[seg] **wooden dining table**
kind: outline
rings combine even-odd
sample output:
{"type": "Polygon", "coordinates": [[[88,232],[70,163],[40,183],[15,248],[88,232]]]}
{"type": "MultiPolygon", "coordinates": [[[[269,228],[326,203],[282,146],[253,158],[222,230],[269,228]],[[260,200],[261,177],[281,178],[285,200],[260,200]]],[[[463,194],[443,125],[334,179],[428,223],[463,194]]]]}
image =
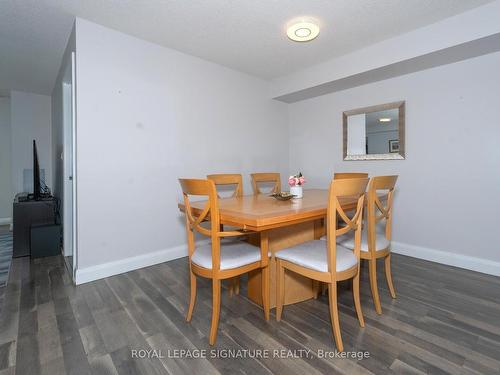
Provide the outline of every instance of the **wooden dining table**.
{"type": "MultiPolygon", "coordinates": [[[[276,307],[276,261],[274,255],[280,250],[311,240],[318,239],[325,234],[325,222],[328,200],[328,190],[320,189],[304,190],[303,198],[280,201],[266,194],[252,195],[219,199],[220,222],[224,225],[239,227],[254,232],[247,235],[247,241],[270,251],[272,255],[270,262],[270,307],[276,307]]],[[[290,272],[285,274],[285,304],[291,304],[306,300],[314,297],[312,280],[297,274],[290,272]]],[[[256,303],[262,305],[261,284],[261,274],[260,270],[249,272],[247,289],[248,297],[256,303]]],[[[338,200],[345,211],[356,209],[356,198],[343,197],[338,200]]],[[[192,202],[193,214],[201,213],[205,205],[204,201],[192,202]]],[[[179,210],[184,211],[184,205],[179,203],[179,210]]]]}

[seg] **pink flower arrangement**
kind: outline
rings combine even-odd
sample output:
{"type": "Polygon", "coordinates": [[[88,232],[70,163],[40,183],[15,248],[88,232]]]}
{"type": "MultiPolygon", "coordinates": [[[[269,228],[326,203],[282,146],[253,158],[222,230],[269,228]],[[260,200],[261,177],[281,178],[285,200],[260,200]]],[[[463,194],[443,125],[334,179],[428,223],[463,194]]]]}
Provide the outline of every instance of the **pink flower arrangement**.
{"type": "Polygon", "coordinates": [[[297,174],[289,177],[288,182],[289,186],[302,186],[306,181],[301,172],[300,172],[297,174]]]}

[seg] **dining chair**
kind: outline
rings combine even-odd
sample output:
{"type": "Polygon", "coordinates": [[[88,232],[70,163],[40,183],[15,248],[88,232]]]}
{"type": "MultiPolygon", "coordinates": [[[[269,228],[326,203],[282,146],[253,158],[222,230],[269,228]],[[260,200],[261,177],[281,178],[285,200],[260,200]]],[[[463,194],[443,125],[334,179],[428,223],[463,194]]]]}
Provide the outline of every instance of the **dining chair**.
{"type": "MultiPolygon", "coordinates": [[[[361,238],[361,259],[366,259],[369,263],[369,275],[371,291],[376,311],[380,315],[382,312],[377,283],[377,259],[384,258],[385,262],[385,273],[388,287],[392,298],[396,298],[396,295],[392,279],[391,264],[391,256],[392,220],[393,197],[395,186],[398,176],[379,176],[372,177],[368,187],[367,198],[367,215],[361,238]],[[381,200],[378,193],[383,191],[387,194],[385,198],[381,200]]],[[[337,243],[346,248],[353,249],[355,246],[355,239],[353,236],[345,235],[337,238],[337,243]]]]}
{"type": "Polygon", "coordinates": [[[212,279],[212,318],[209,339],[209,344],[214,345],[216,341],[220,310],[221,280],[232,278],[257,269],[261,269],[262,275],[262,293],[263,307],[265,319],[269,321],[269,256],[266,249],[256,247],[242,241],[233,241],[221,243],[221,239],[240,236],[249,232],[237,231],[220,231],[220,215],[215,184],[212,180],[190,179],[179,179],[182,190],[185,209],[185,220],[187,235],[190,276],[190,300],[186,320],[191,321],[196,299],[196,288],[197,276],[212,279]],[[202,211],[196,215],[195,211],[191,208],[190,196],[202,196],[209,197],[202,211]],[[196,247],[195,238],[195,232],[210,237],[212,243],[196,247]],[[208,224],[208,228],[201,224],[208,224]]]}
{"type": "MultiPolygon", "coordinates": [[[[336,180],[344,179],[361,178],[368,178],[368,173],[348,172],[341,172],[337,173],[334,173],[334,175],[333,179],[336,180]]],[[[341,226],[345,225],[345,224],[342,220],[338,220],[338,225],[341,226]]]]}
{"type": "Polygon", "coordinates": [[[251,173],[252,186],[254,195],[263,194],[259,187],[259,184],[264,183],[275,183],[270,193],[272,194],[281,192],[281,182],[280,173],[251,173]]]}
{"type": "Polygon", "coordinates": [[[362,173],[341,172],[337,173],[334,173],[334,180],[344,179],[361,178],[368,178],[368,173],[362,173]]]}
{"type": "MultiPolygon", "coordinates": [[[[216,188],[219,186],[226,187],[235,186],[231,197],[239,197],[243,196],[243,189],[242,174],[211,174],[207,175],[207,179],[214,181],[216,188]]],[[[239,276],[229,280],[228,290],[231,297],[234,294],[239,294],[240,286],[240,280],[239,276]]],[[[221,223],[220,228],[222,232],[224,229],[224,227],[221,223]]],[[[233,231],[234,228],[228,229],[233,231]]],[[[218,197],[220,198],[219,192],[218,197]]]]}
{"type": "Polygon", "coordinates": [[[277,268],[276,319],[280,322],[283,309],[285,285],[285,269],[294,272],[316,281],[328,284],[330,316],[334,338],[339,351],[343,351],[343,344],[341,336],[337,300],[337,282],[344,280],[352,279],[354,304],[360,326],[364,328],[364,320],[361,308],[359,289],[360,263],[360,249],[362,214],[366,187],[369,179],[356,179],[332,180],[329,191],[327,214],[327,241],[315,240],[303,243],[277,252],[275,256],[277,260],[277,268]],[[338,198],[347,196],[355,199],[356,209],[353,217],[348,217],[342,208],[338,198]],[[354,251],[336,244],[336,238],[354,230],[355,242],[354,251]],[[346,227],[336,229],[337,213],[346,223],[346,227]]]}
{"type": "MultiPolygon", "coordinates": [[[[224,186],[226,187],[231,185],[236,186],[231,196],[232,197],[239,197],[243,195],[243,189],[242,174],[211,174],[207,175],[207,179],[214,181],[216,188],[219,186],[224,186]]],[[[220,195],[219,196],[220,199],[220,195]]]]}

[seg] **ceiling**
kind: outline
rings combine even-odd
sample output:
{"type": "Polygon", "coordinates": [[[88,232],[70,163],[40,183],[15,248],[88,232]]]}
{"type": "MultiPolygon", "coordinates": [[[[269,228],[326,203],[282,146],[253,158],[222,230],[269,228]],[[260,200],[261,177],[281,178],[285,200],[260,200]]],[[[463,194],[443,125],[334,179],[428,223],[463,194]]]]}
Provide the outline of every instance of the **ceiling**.
{"type": "Polygon", "coordinates": [[[248,1],[244,0],[121,0],[1,0],[0,5],[0,90],[13,89],[47,94],[51,92],[74,17],[77,16],[164,46],[176,49],[264,79],[270,79],[285,75],[377,42],[440,20],[487,3],[492,0],[259,0],[248,1]],[[285,24],[298,16],[308,16],[319,20],[321,31],[319,37],[310,43],[296,43],[288,40],[285,33],[285,24]]]}

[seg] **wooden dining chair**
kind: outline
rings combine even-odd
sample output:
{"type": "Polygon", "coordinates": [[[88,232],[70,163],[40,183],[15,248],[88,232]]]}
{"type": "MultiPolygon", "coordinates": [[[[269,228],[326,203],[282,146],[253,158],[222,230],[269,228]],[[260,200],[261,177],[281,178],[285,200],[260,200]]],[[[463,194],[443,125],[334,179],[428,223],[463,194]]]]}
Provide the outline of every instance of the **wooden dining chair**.
{"type": "MultiPolygon", "coordinates": [[[[348,179],[359,178],[368,178],[368,173],[348,172],[337,172],[339,173],[334,173],[333,179],[336,180],[348,179]]],[[[337,226],[342,227],[346,225],[347,224],[343,221],[341,217],[337,217],[337,226]]],[[[321,294],[325,294],[327,287],[327,285],[323,283],[320,283],[320,288],[321,294]]],[[[325,235],[320,239],[325,240],[326,240],[326,235],[325,235]]],[[[366,211],[365,214],[366,216],[366,211]]]]}
{"type": "Polygon", "coordinates": [[[334,173],[334,180],[346,179],[359,178],[368,178],[368,173],[353,173],[349,172],[343,173],[345,172],[340,172],[338,173],[334,173]]]}
{"type": "Polygon", "coordinates": [[[279,251],[274,255],[277,259],[277,286],[276,319],[280,322],[283,309],[284,299],[285,282],[284,272],[288,270],[320,282],[328,284],[330,316],[334,338],[339,351],[343,351],[343,346],[340,329],[339,316],[337,305],[337,282],[352,278],[354,303],[360,326],[364,328],[364,320],[361,308],[359,291],[360,261],[360,249],[362,214],[366,187],[369,179],[357,179],[332,180],[329,190],[329,196],[327,212],[327,241],[315,240],[307,242],[279,251]],[[338,198],[348,196],[356,199],[356,209],[353,217],[348,217],[342,208],[338,198]],[[355,242],[355,247],[352,251],[336,244],[336,238],[354,230],[355,242]],[[336,225],[337,213],[346,222],[346,226],[338,229],[336,225]]]}
{"type": "Polygon", "coordinates": [[[219,186],[223,186],[225,187],[233,185],[235,188],[231,197],[239,197],[243,195],[243,189],[242,174],[211,174],[207,175],[207,179],[214,181],[216,188],[219,186]]]}
{"type": "Polygon", "coordinates": [[[196,299],[196,276],[212,279],[212,318],[209,339],[209,344],[214,345],[216,341],[220,310],[221,280],[232,278],[256,269],[262,269],[262,292],[263,306],[265,319],[269,320],[269,261],[268,250],[264,248],[259,248],[242,241],[233,241],[221,243],[221,239],[238,236],[248,233],[241,231],[220,231],[220,216],[218,204],[218,198],[214,181],[209,180],[191,179],[179,179],[182,190],[185,209],[185,220],[187,235],[190,276],[190,300],[186,320],[191,321],[196,299]],[[191,208],[190,196],[203,196],[209,197],[202,211],[197,213],[191,208]],[[207,245],[196,246],[195,239],[195,232],[210,237],[211,243],[207,245]],[[208,228],[201,224],[209,225],[208,228]]]}
{"type": "MultiPolygon", "coordinates": [[[[231,197],[239,197],[243,196],[243,183],[241,174],[211,174],[207,175],[207,179],[215,182],[216,188],[219,186],[226,187],[235,186],[231,197]]],[[[239,294],[240,286],[240,279],[238,275],[237,277],[230,279],[228,287],[230,297],[234,294],[239,294]]],[[[222,232],[224,229],[224,227],[221,223],[220,228],[222,232]]],[[[219,192],[218,197],[220,198],[219,192]]],[[[228,229],[233,230],[234,228],[228,229]]]]}
{"type": "MultiPolygon", "coordinates": [[[[334,173],[334,175],[333,179],[336,180],[346,179],[359,178],[368,178],[368,173],[347,172],[346,172],[340,172],[338,173],[334,173]]],[[[341,220],[342,219],[338,220],[338,224],[339,226],[343,226],[346,224],[341,220]]]]}
{"type": "Polygon", "coordinates": [[[275,183],[270,193],[272,194],[281,192],[281,182],[280,173],[251,173],[252,186],[254,195],[263,194],[259,187],[259,184],[264,183],[275,183]]]}
{"type": "MultiPolygon", "coordinates": [[[[391,253],[390,249],[392,234],[392,219],[393,197],[395,186],[398,176],[378,176],[372,178],[368,187],[367,198],[367,213],[361,239],[361,259],[366,259],[369,263],[369,274],[371,291],[376,312],[380,315],[382,312],[377,283],[377,259],[385,258],[385,273],[388,287],[392,298],[396,298],[396,295],[392,279],[391,264],[391,253]],[[382,191],[386,193],[386,198],[381,200],[378,193],[382,191]]],[[[337,239],[338,244],[347,248],[353,249],[355,245],[355,239],[351,236],[342,236],[337,239]]]]}

